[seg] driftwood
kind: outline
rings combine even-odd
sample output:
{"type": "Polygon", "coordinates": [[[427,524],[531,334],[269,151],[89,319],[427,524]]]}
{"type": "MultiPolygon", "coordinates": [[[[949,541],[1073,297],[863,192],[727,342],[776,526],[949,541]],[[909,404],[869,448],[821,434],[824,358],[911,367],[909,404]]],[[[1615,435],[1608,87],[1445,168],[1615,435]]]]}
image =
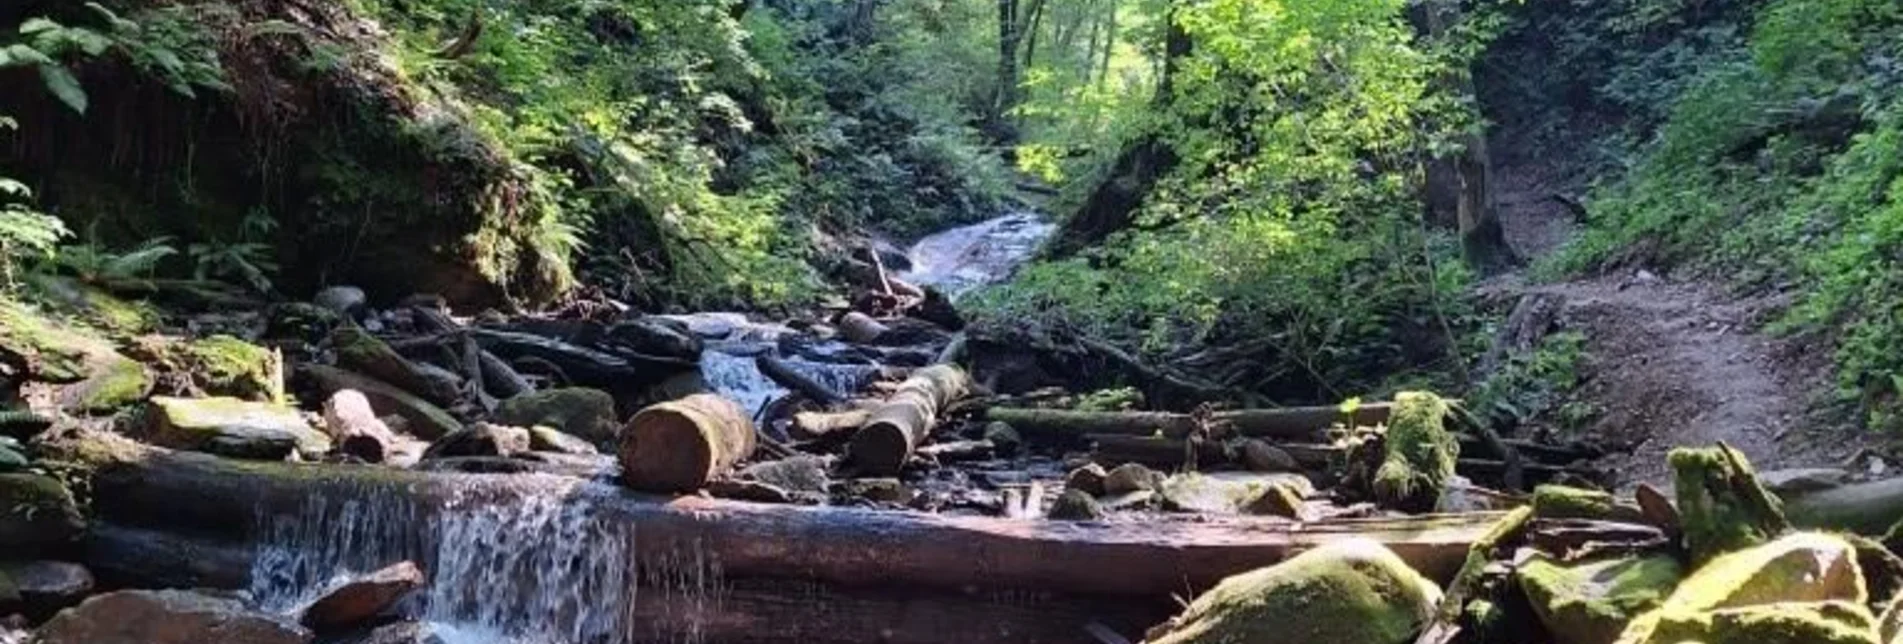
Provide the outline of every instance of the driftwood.
{"type": "Polygon", "coordinates": [[[854,434],[849,449],[850,460],[864,471],[878,475],[895,475],[934,427],[946,406],[967,394],[970,388],[969,376],[962,370],[950,365],[939,365],[918,370],[900,386],[885,402],[871,411],[864,425],[854,434]]]}
{"type": "MultiPolygon", "coordinates": [[[[1499,515],[1492,513],[1324,521],[1301,524],[1246,518],[1159,519],[1138,523],[1071,523],[851,509],[752,504],[691,496],[668,498],[589,483],[574,502],[589,502],[602,520],[639,532],[631,557],[646,562],[690,552],[719,562],[727,579],[782,578],[857,588],[897,587],[952,592],[1002,590],[1159,599],[1212,584],[1225,576],[1276,563],[1300,551],[1350,535],[1380,541],[1428,577],[1445,581],[1460,566],[1467,548],[1499,515]]],[[[94,507],[103,521],[123,526],[230,539],[248,539],[263,515],[294,514],[315,498],[347,499],[393,497],[432,512],[514,502],[545,485],[523,486],[519,477],[433,474],[369,466],[236,462],[205,455],[132,445],[104,449],[49,446],[55,456],[97,465],[92,487],[94,507]]]]}
{"type": "Polygon", "coordinates": [[[846,401],[845,392],[838,392],[796,370],[784,361],[767,354],[762,354],[756,358],[756,366],[762,373],[777,384],[787,389],[804,395],[810,400],[828,408],[846,401]]]}
{"type": "Polygon", "coordinates": [[[964,440],[939,443],[918,448],[915,453],[942,463],[983,460],[992,458],[996,452],[996,445],[992,440],[964,440]]]}
{"type": "MultiPolygon", "coordinates": [[[[1164,437],[1179,438],[1189,434],[1196,426],[1196,421],[1188,414],[1164,412],[1090,412],[1042,409],[992,408],[986,411],[986,420],[1006,423],[1025,433],[1080,437],[1089,434],[1116,434],[1148,437],[1160,431],[1164,437]]],[[[1216,436],[1233,435],[1255,438],[1302,441],[1322,441],[1329,426],[1349,419],[1337,406],[1239,410],[1216,413],[1213,418],[1216,436]]],[[[1353,420],[1358,426],[1385,423],[1392,406],[1388,403],[1364,404],[1356,410],[1353,420]]]]}
{"type": "Polygon", "coordinates": [[[531,334],[487,329],[469,329],[470,333],[483,348],[501,358],[514,362],[529,358],[545,362],[557,368],[576,384],[600,385],[615,384],[630,378],[659,379],[670,373],[694,369],[698,364],[691,360],[641,354],[629,351],[610,352],[531,334]]]}
{"type": "Polygon", "coordinates": [[[805,440],[826,440],[850,435],[866,422],[870,414],[869,410],[860,409],[841,412],[801,412],[793,414],[793,420],[790,430],[795,437],[805,440]]]}
{"type": "Polygon", "coordinates": [[[739,462],[751,456],[757,445],[755,430],[746,413],[726,398],[711,394],[697,394],[679,400],[653,405],[634,415],[619,433],[618,453],[625,483],[636,489],[658,492],[687,492],[700,489],[710,480],[726,472],[739,462]]]}
{"type": "Polygon", "coordinates": [[[1793,525],[1805,528],[1843,530],[1868,535],[1882,535],[1892,526],[1903,520],[1903,478],[1898,478],[1788,495],[1783,498],[1784,512],[1793,525]]]}

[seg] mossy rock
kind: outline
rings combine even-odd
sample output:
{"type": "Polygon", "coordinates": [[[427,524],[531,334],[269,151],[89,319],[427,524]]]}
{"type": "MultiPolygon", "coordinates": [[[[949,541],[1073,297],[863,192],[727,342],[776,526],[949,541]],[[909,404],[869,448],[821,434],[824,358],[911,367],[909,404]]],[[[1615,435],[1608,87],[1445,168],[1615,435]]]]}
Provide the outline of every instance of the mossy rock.
{"type": "Polygon", "coordinates": [[[60,481],[51,477],[32,473],[0,474],[0,552],[11,558],[32,556],[36,553],[68,544],[81,533],[85,525],[74,498],[60,481]]]}
{"type": "Polygon", "coordinates": [[[1068,521],[1089,521],[1102,520],[1107,514],[1094,497],[1080,490],[1065,490],[1054,502],[1047,514],[1049,519],[1068,521]]]}
{"type": "Polygon", "coordinates": [[[332,446],[329,437],[316,430],[294,409],[274,404],[248,401],[228,397],[195,399],[154,397],[148,412],[148,429],[151,442],[162,446],[210,453],[237,458],[269,460],[282,460],[295,452],[308,456],[317,456],[328,452],[332,446]]]}
{"type": "Polygon", "coordinates": [[[281,404],[285,401],[282,357],[275,352],[231,336],[218,335],[185,342],[175,347],[173,356],[177,364],[203,393],[213,396],[233,397],[251,401],[281,404]]]}
{"type": "Polygon", "coordinates": [[[1632,557],[1610,557],[1574,562],[1560,562],[1540,553],[1517,568],[1517,581],[1541,621],[1558,644],[1608,644],[1614,641],[1633,618],[1660,605],[1681,580],[1684,571],[1675,557],[1662,554],[1632,557]]]}
{"type": "Polygon", "coordinates": [[[618,427],[614,398],[606,392],[587,388],[558,388],[523,394],[503,401],[493,416],[494,421],[505,425],[526,426],[546,425],[600,445],[613,443],[618,427]]]}
{"type": "Polygon", "coordinates": [[[1634,641],[1639,644],[1883,644],[1877,636],[1876,620],[1862,604],[1841,601],[1771,604],[1663,617],[1649,639],[1634,641]]]}
{"type": "Polygon", "coordinates": [[[1262,501],[1262,496],[1273,489],[1281,491],[1273,493],[1293,497],[1298,508],[1303,496],[1312,491],[1312,485],[1305,477],[1295,474],[1261,474],[1226,472],[1210,474],[1191,473],[1174,475],[1165,480],[1156,488],[1165,508],[1173,511],[1228,515],[1248,513],[1251,505],[1262,501]]]}
{"type": "Polygon", "coordinates": [[[21,369],[29,383],[22,395],[40,412],[58,411],[79,413],[101,413],[112,412],[141,400],[151,389],[152,381],[144,366],[120,353],[102,334],[85,324],[52,318],[17,302],[0,300],[0,354],[21,369]]]}
{"type": "Polygon", "coordinates": [[[1702,562],[1722,554],[1762,544],[1788,531],[1790,527],[1783,513],[1781,503],[1760,485],[1749,463],[1740,452],[1722,443],[1712,448],[1688,448],[1673,450],[1668,458],[1674,472],[1678,511],[1685,540],[1695,562],[1702,562]]]}
{"type": "Polygon", "coordinates": [[[161,318],[157,308],[145,301],[124,299],[96,286],[86,284],[69,277],[40,275],[30,277],[31,292],[35,298],[62,314],[79,319],[99,329],[119,335],[135,335],[148,333],[158,328],[161,318]]]}
{"type": "Polygon", "coordinates": [[[1370,483],[1370,490],[1376,503],[1381,506],[1409,512],[1427,512],[1434,509],[1449,480],[1454,476],[1459,453],[1458,439],[1446,429],[1445,422],[1450,410],[1448,403],[1436,394],[1423,392],[1403,392],[1395,396],[1388,427],[1383,438],[1384,456],[1370,483]]]}
{"type": "Polygon", "coordinates": [[[1414,635],[1433,614],[1441,594],[1439,589],[1378,542],[1352,537],[1320,546],[1277,565],[1229,577],[1194,600],[1182,614],[1152,631],[1146,641],[1152,644],[1277,644],[1287,642],[1334,642],[1360,644],[1402,644],[1413,641],[1414,635]]]}
{"type": "Polygon", "coordinates": [[[372,377],[421,397],[435,405],[448,405],[457,401],[459,393],[453,384],[445,385],[425,373],[414,364],[401,356],[385,342],[354,324],[343,324],[335,329],[331,336],[331,343],[337,355],[337,367],[372,377]]]}
{"type": "MultiPolygon", "coordinates": [[[[1770,606],[1787,606],[1836,602],[1862,606],[1869,601],[1855,546],[1839,537],[1818,533],[1795,533],[1756,547],[1722,555],[1694,571],[1657,609],[1632,621],[1617,641],[1623,644],[1673,643],[1685,640],[1671,638],[1687,632],[1719,632],[1711,629],[1735,629],[1747,624],[1770,628],[1788,621],[1782,618],[1766,621],[1760,616],[1719,618],[1718,613],[1770,606]]],[[[1713,641],[1754,641],[1750,640],[1708,640],[1713,641]]]]}

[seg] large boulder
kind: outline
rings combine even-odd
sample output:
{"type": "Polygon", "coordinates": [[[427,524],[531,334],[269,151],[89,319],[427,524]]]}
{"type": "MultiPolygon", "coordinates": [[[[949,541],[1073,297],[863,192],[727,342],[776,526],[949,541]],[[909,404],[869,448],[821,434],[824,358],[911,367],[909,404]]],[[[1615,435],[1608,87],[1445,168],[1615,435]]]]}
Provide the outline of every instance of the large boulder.
{"type": "Polygon", "coordinates": [[[1517,580],[1534,611],[1557,644],[1611,644],[1633,618],[1658,606],[1680,581],[1684,572],[1676,558],[1663,554],[1627,557],[1606,557],[1566,562],[1539,553],[1517,567],[1517,580]]]}
{"type": "Polygon", "coordinates": [[[96,596],[55,616],[35,633],[32,641],[36,644],[200,644],[223,643],[266,644],[307,644],[314,639],[309,631],[286,618],[250,610],[236,600],[177,590],[130,590],[96,596]]]}
{"type": "Polygon", "coordinates": [[[1147,640],[1150,644],[1278,644],[1286,642],[1334,642],[1360,644],[1406,644],[1433,614],[1442,592],[1385,547],[1371,540],[1350,538],[1318,547],[1274,566],[1229,577],[1193,601],[1181,615],[1152,630],[1147,640]]]}
{"type": "Polygon", "coordinates": [[[283,361],[278,353],[230,336],[219,335],[176,344],[165,357],[203,393],[214,396],[228,396],[251,401],[284,403],[283,361]]]}
{"type": "Polygon", "coordinates": [[[1172,475],[1156,488],[1165,508],[1173,511],[1228,515],[1257,513],[1250,509],[1267,494],[1274,495],[1268,507],[1280,503],[1284,508],[1299,507],[1301,498],[1313,491],[1312,483],[1300,474],[1262,474],[1227,472],[1208,474],[1189,473],[1172,475]],[[1281,503],[1290,497],[1294,498],[1294,503],[1281,503]]]}
{"type": "Polygon", "coordinates": [[[372,620],[388,612],[397,601],[425,585],[424,573],[413,563],[406,561],[337,584],[303,610],[298,622],[319,633],[332,633],[366,625],[372,620]]]}
{"type": "Polygon", "coordinates": [[[1716,557],[1684,580],[1658,608],[1633,620],[1616,641],[1622,644],[1673,644],[1686,641],[1713,642],[1876,642],[1875,619],[1864,606],[1869,600],[1855,546],[1839,537],[1815,533],[1795,533],[1762,545],[1716,557]]]}
{"type": "Polygon", "coordinates": [[[558,388],[523,394],[502,402],[493,417],[495,423],[525,427],[548,426],[600,445],[613,443],[620,423],[616,420],[615,401],[611,395],[603,391],[586,388],[558,388]]]}
{"type": "Polygon", "coordinates": [[[0,552],[10,557],[30,556],[43,550],[68,544],[83,531],[85,524],[73,496],[57,479],[37,474],[25,473],[0,474],[0,552]]]}
{"type": "Polygon", "coordinates": [[[297,410],[275,404],[245,401],[234,398],[208,398],[198,399],[155,397],[149,402],[148,431],[152,443],[171,448],[206,452],[236,458],[271,460],[281,460],[296,452],[309,456],[322,455],[330,450],[331,442],[327,436],[313,428],[297,410]]]}

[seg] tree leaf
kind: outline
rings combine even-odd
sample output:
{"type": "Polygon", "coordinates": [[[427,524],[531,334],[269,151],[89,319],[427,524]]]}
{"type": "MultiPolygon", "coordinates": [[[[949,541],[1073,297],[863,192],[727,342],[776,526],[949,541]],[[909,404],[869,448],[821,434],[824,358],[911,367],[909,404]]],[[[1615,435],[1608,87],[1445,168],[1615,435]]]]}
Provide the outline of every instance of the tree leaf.
{"type": "Polygon", "coordinates": [[[40,74],[48,90],[69,107],[78,113],[85,114],[89,106],[88,98],[79,81],[68,69],[55,64],[44,64],[38,67],[40,74]]]}
{"type": "Polygon", "coordinates": [[[64,30],[64,27],[58,23],[43,17],[37,17],[29,19],[22,23],[18,30],[20,34],[29,36],[46,32],[56,32],[64,30]]]}

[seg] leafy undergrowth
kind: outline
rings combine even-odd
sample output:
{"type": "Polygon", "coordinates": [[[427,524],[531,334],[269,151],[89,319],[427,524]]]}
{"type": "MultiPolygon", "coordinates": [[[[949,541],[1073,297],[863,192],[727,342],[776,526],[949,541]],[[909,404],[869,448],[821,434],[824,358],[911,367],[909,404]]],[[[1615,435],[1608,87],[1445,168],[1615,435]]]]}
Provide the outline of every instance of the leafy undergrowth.
{"type": "Polygon", "coordinates": [[[1778,0],[1758,10],[1738,50],[1696,70],[1673,103],[1655,141],[1643,148],[1627,172],[1594,193],[1589,230],[1539,270],[1549,277],[1632,261],[1694,266],[1732,276],[1741,287],[1791,290],[1796,302],[1772,327],[1784,333],[1814,333],[1835,342],[1839,397],[1859,403],[1880,424],[1890,424],[1903,383],[1903,266],[1897,262],[1903,241],[1903,37],[1903,7],[1884,0],[1778,0]]]}

